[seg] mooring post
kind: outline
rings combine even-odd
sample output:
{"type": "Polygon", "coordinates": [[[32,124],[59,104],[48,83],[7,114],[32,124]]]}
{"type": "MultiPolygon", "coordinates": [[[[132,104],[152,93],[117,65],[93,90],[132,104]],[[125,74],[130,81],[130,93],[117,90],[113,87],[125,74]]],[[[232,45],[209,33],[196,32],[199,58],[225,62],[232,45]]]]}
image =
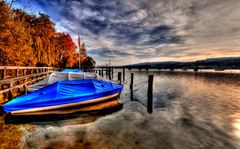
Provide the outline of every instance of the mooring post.
{"type": "Polygon", "coordinates": [[[120,81],[120,85],[122,83],[121,74],[121,72],[118,72],[118,81],[120,81]]]}
{"type": "Polygon", "coordinates": [[[148,96],[147,107],[147,111],[148,113],[152,113],[153,109],[152,110],[153,106],[153,78],[154,76],[153,75],[149,75],[148,84],[148,96]]]}
{"type": "Polygon", "coordinates": [[[106,66],[105,69],[105,71],[106,79],[108,74],[107,68],[106,66]]]}
{"type": "Polygon", "coordinates": [[[112,80],[114,77],[114,70],[112,65],[111,70],[112,80]]]}
{"type": "Polygon", "coordinates": [[[112,75],[111,71],[111,69],[112,71],[111,66],[109,66],[109,78],[111,81],[112,76],[111,73],[112,75]]]}
{"type": "Polygon", "coordinates": [[[108,72],[109,78],[111,81],[111,67],[108,67],[108,72]]]}
{"type": "Polygon", "coordinates": [[[123,67],[123,83],[125,80],[125,67],[123,67]]]}
{"type": "Polygon", "coordinates": [[[133,90],[133,85],[134,77],[134,73],[131,73],[131,79],[130,86],[130,90],[133,90]]]}
{"type": "Polygon", "coordinates": [[[133,85],[134,77],[134,73],[131,73],[131,77],[130,88],[130,96],[132,102],[133,100],[133,85]]]}

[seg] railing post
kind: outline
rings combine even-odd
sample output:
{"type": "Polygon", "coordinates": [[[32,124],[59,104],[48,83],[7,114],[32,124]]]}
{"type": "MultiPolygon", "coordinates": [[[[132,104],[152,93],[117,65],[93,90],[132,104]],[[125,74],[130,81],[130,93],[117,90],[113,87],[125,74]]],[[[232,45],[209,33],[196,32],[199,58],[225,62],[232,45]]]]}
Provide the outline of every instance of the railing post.
{"type": "Polygon", "coordinates": [[[2,79],[5,79],[6,77],[6,66],[2,71],[2,79]]]}
{"type": "Polygon", "coordinates": [[[23,88],[23,94],[27,94],[28,90],[27,92],[27,85],[24,85],[23,88]]]}
{"type": "Polygon", "coordinates": [[[47,69],[47,77],[49,77],[49,66],[47,69]]]}
{"type": "Polygon", "coordinates": [[[38,74],[39,73],[39,69],[37,67],[36,69],[36,73],[38,74]]]}
{"type": "MultiPolygon", "coordinates": [[[[13,96],[12,91],[11,89],[8,93],[8,100],[14,99],[13,98],[13,96]]],[[[13,83],[12,82],[9,84],[9,88],[12,88],[13,87],[13,83]]]]}
{"type": "Polygon", "coordinates": [[[118,81],[120,81],[120,85],[122,83],[121,74],[121,72],[118,72],[118,81]]]}
{"type": "Polygon", "coordinates": [[[27,75],[26,74],[26,69],[23,69],[23,76],[27,75]]]}
{"type": "Polygon", "coordinates": [[[20,76],[19,75],[19,68],[17,68],[16,71],[16,77],[20,76]]]}
{"type": "Polygon", "coordinates": [[[148,113],[152,113],[153,109],[152,110],[153,106],[153,78],[154,76],[153,75],[149,75],[148,84],[148,96],[147,107],[147,111],[148,113]]]}

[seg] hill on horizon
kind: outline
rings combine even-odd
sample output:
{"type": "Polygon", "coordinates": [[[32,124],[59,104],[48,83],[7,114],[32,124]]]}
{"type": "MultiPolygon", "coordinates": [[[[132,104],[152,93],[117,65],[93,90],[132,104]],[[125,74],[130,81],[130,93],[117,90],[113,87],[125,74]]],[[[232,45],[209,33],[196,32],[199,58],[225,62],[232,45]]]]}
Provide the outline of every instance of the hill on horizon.
{"type": "Polygon", "coordinates": [[[151,68],[168,69],[193,69],[197,68],[204,69],[240,69],[240,57],[222,57],[218,58],[209,58],[201,60],[192,61],[186,62],[172,61],[154,62],[147,62],[139,63],[128,65],[125,66],[127,67],[132,67],[136,68],[145,67],[151,68]]]}

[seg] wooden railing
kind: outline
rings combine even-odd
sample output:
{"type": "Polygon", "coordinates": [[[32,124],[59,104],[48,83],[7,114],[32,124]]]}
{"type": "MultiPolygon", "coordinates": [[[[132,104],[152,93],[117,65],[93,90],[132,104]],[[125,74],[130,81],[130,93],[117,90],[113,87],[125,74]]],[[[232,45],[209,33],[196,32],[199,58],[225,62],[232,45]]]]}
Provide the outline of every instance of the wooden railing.
{"type": "Polygon", "coordinates": [[[2,103],[12,99],[13,98],[19,95],[24,94],[27,92],[27,86],[32,84],[36,82],[46,78],[48,75],[54,71],[54,68],[50,67],[27,67],[9,66],[0,66],[0,72],[1,76],[0,83],[0,103],[2,103]]]}

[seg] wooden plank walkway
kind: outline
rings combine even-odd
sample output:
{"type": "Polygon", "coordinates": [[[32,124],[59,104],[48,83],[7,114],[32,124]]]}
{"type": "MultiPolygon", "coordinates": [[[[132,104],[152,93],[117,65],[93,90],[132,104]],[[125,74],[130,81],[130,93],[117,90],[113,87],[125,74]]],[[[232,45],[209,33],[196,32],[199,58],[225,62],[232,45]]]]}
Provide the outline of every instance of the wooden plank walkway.
{"type": "Polygon", "coordinates": [[[19,95],[27,93],[27,86],[37,82],[44,79],[51,73],[54,71],[54,68],[50,67],[29,67],[11,66],[0,66],[0,72],[1,76],[0,83],[0,103],[3,103],[19,95]]]}

